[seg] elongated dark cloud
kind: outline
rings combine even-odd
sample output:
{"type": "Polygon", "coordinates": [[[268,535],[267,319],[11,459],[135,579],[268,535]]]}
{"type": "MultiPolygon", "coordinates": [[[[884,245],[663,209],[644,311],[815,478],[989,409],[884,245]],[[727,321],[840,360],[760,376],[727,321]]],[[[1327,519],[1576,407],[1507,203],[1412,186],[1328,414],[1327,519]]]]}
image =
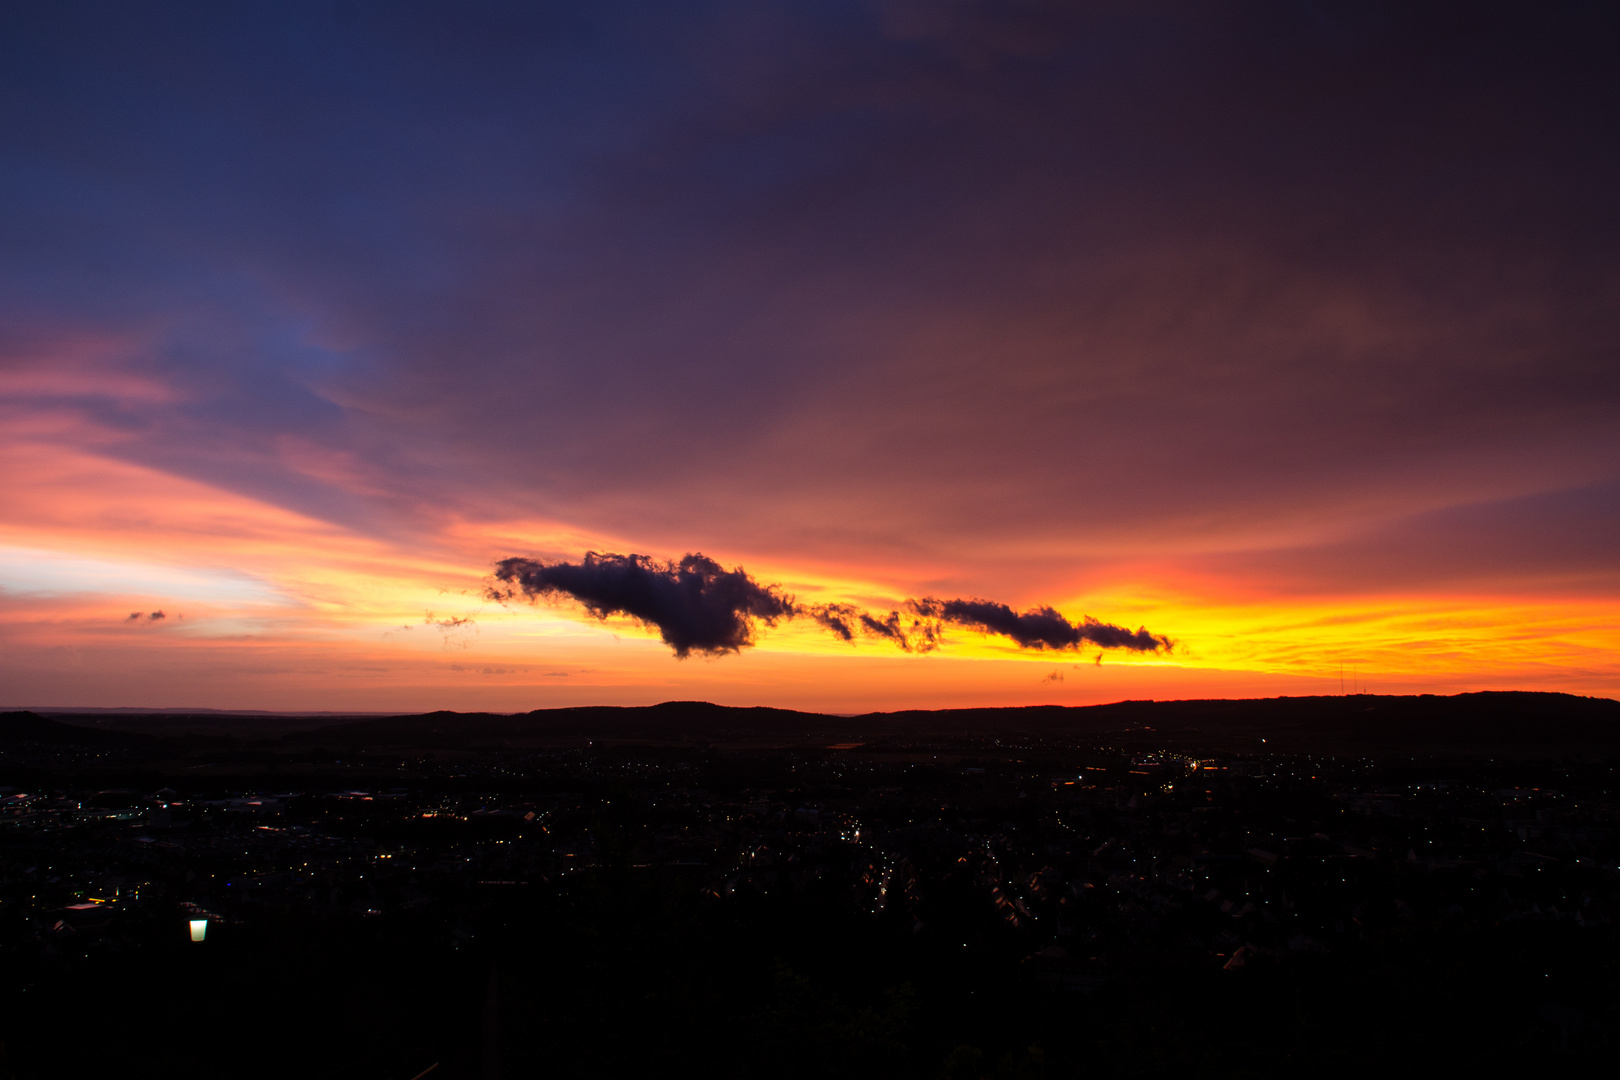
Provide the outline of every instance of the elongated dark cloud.
{"type": "Polygon", "coordinates": [[[1075,625],[1051,606],[1043,606],[1019,613],[1005,604],[979,599],[971,600],[926,598],[910,604],[920,614],[1011,638],[1023,647],[1037,649],[1077,649],[1088,642],[1101,648],[1121,648],[1136,651],[1155,652],[1172,646],[1170,638],[1153,635],[1143,628],[1133,631],[1087,617],[1075,625]]]}
{"type": "Polygon", "coordinates": [[[1175,645],[1169,637],[1152,635],[1143,626],[1134,631],[1086,617],[1079,629],[1082,639],[1103,648],[1123,648],[1139,651],[1158,651],[1162,648],[1168,650],[1175,645]]]}
{"type": "Polygon", "coordinates": [[[490,597],[502,601],[520,592],[531,599],[564,595],[579,601],[597,618],[623,614],[657,628],[679,658],[695,651],[714,656],[752,645],[756,619],[769,625],[799,613],[794,601],[775,586],[761,586],[740,568],[728,571],[703,554],[692,553],[675,562],[662,562],[645,555],[600,554],[589,552],[581,563],[545,563],[522,557],[500,561],[494,575],[509,588],[492,587],[490,597]]]}
{"type": "Polygon", "coordinates": [[[1086,618],[1075,625],[1049,605],[1021,613],[994,601],[927,598],[905,601],[908,616],[894,610],[881,617],[849,603],[802,605],[776,585],[762,585],[740,567],[729,571],[702,553],[689,553],[676,563],[642,555],[591,552],[579,563],[547,563],[519,556],[498,562],[487,598],[501,603],[520,595],[532,600],[567,596],[579,602],[597,619],[623,614],[655,628],[682,659],[694,651],[710,655],[735,652],[753,644],[757,620],[773,627],[778,620],[807,616],[846,642],[865,637],[883,639],[908,652],[930,653],[943,643],[943,624],[951,623],[1010,638],[1029,649],[1079,649],[1083,644],[1150,652],[1171,647],[1171,639],[1086,618]]]}

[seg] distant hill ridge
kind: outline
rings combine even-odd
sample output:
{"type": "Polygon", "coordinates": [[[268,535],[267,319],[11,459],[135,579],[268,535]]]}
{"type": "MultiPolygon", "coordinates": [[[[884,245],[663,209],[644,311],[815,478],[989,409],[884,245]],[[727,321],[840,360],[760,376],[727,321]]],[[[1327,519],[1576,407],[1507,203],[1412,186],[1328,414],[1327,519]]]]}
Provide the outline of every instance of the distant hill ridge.
{"type": "MultiPolygon", "coordinates": [[[[117,731],[174,734],[201,730],[244,738],[350,746],[473,746],[561,739],[645,739],[663,741],[875,740],[912,737],[1017,734],[1086,737],[1123,732],[1296,740],[1328,738],[1360,744],[1399,745],[1555,744],[1620,745],[1620,701],[1546,692],[1499,691],[1452,695],[1373,696],[1366,695],[1165,701],[1126,701],[1090,706],[1038,706],[895,711],[843,716],[766,707],[734,707],[694,701],[672,701],[650,706],[579,706],[510,714],[436,712],[412,715],[358,717],[327,724],[309,724],[325,716],[159,713],[120,713],[117,731]]],[[[106,717],[40,712],[0,714],[0,742],[71,737],[59,729],[111,727],[106,717]]]]}
{"type": "Polygon", "coordinates": [[[909,736],[1027,733],[1048,736],[1084,736],[1146,728],[1165,733],[1341,735],[1359,742],[1396,743],[1620,743],[1620,702],[1555,693],[1485,692],[1448,696],[1332,696],[1289,698],[1128,701],[1092,706],[1036,706],[878,712],[849,717],[762,707],[738,708],[703,702],[672,701],[645,707],[596,706],[538,710],[513,716],[440,712],[416,717],[379,718],[323,727],[309,734],[354,743],[429,743],[440,740],[468,742],[554,737],[636,738],[815,736],[846,739],[909,736]]]}

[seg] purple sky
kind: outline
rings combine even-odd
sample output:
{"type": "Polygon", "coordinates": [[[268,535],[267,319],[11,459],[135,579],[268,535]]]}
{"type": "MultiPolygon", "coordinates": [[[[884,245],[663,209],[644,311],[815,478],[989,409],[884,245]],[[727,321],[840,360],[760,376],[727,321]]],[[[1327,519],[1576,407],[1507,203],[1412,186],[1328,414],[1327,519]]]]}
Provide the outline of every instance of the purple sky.
{"type": "MultiPolygon", "coordinates": [[[[0,438],[123,462],[303,516],[404,552],[578,557],[583,549],[467,544],[449,523],[542,519],[663,558],[692,552],[918,593],[986,596],[1022,607],[1136,587],[1225,599],[1402,597],[1616,607],[1620,559],[1620,40],[1614,7],[1595,3],[749,3],[6,5],[0,37],[0,438]]],[[[55,549],[44,519],[17,546],[55,549]]]]}

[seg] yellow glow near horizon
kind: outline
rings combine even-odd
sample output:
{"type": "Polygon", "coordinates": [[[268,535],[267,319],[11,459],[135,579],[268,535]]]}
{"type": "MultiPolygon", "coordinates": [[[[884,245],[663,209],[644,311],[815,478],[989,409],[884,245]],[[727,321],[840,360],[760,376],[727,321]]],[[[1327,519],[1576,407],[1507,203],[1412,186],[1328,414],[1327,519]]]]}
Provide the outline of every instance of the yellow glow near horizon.
{"type": "MultiPolygon", "coordinates": [[[[1249,583],[1208,583],[1171,591],[1174,565],[1106,576],[1057,605],[1072,620],[1086,615],[1175,638],[1170,653],[1097,652],[1042,652],[953,625],[936,654],[908,656],[880,639],[844,642],[805,619],[759,628],[756,646],[739,655],[676,661],[654,631],[628,619],[593,620],[575,605],[492,604],[481,594],[495,559],[503,555],[639,549],[621,537],[595,536],[549,521],[440,520],[400,541],[366,535],[207,485],[80,451],[18,441],[5,445],[0,492],[10,512],[0,524],[0,636],[7,644],[8,705],[114,704],[284,708],[518,708],[597,701],[627,703],[683,697],[852,711],[865,708],[1338,691],[1341,664],[1349,687],[1395,692],[1521,687],[1610,696],[1620,692],[1620,602],[1559,596],[1269,597],[1249,583]],[[128,621],[128,613],[158,611],[165,619],[128,621]]],[[[759,559],[711,550],[726,566],[744,565],[761,581],[777,581],[804,602],[849,601],[879,612],[899,607],[914,587],[889,568],[796,563],[788,554],[759,559]]]]}

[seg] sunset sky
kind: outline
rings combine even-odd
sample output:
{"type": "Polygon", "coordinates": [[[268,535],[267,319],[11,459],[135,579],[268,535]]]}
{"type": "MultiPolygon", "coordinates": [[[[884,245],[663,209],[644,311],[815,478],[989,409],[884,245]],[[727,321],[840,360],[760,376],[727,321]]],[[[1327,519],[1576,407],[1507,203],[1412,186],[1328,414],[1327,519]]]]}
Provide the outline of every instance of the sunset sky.
{"type": "Polygon", "coordinates": [[[5,4],[0,20],[0,705],[496,711],[689,699],[831,710],[1330,693],[1538,689],[1620,697],[1620,36],[1610,4],[881,2],[5,4]],[[830,633],[807,614],[753,625],[752,643],[678,658],[656,628],[621,613],[599,620],[566,594],[490,598],[501,559],[579,565],[588,552],[710,558],[800,606],[906,612],[908,599],[979,599],[1147,632],[1170,648],[1038,647],[948,619],[932,652],[830,633]]]}

